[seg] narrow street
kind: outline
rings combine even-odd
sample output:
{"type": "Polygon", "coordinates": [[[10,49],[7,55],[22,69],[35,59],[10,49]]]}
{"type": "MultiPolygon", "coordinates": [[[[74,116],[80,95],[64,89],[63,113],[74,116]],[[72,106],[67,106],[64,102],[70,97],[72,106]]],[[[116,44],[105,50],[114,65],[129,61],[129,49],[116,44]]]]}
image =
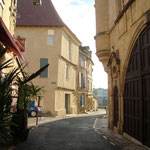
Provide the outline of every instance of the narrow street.
{"type": "Polygon", "coordinates": [[[120,148],[116,146],[114,146],[106,139],[101,135],[100,135],[93,129],[94,123],[97,117],[101,116],[99,115],[92,116],[68,118],[40,125],[40,126],[32,131],[29,136],[27,141],[23,143],[18,145],[15,150],[119,150],[120,148]]]}

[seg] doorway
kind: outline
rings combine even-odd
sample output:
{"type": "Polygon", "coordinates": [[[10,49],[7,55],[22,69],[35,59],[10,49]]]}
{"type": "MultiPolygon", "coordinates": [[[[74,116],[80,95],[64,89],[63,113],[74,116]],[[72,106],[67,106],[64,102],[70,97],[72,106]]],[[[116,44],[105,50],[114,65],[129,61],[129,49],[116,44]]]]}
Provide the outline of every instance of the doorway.
{"type": "Polygon", "coordinates": [[[125,82],[124,95],[124,132],[125,132],[133,137],[137,139],[144,144],[150,147],[150,26],[149,24],[140,35],[135,44],[131,54],[127,70],[125,82]]]}
{"type": "Polygon", "coordinates": [[[66,114],[70,113],[69,112],[69,99],[70,95],[69,94],[65,94],[65,104],[66,114]]]}

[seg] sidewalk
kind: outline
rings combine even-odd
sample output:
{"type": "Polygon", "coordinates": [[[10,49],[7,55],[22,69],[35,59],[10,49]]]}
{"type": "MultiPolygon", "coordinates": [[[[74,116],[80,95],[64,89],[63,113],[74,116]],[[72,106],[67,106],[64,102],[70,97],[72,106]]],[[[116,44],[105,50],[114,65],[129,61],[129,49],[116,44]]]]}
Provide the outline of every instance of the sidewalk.
{"type": "Polygon", "coordinates": [[[105,139],[110,141],[111,144],[119,146],[121,149],[122,150],[149,150],[149,148],[146,148],[146,147],[142,145],[138,145],[134,143],[133,143],[123,136],[119,134],[115,133],[111,130],[108,129],[108,125],[106,116],[104,115],[96,119],[95,126],[95,130],[98,134],[102,135],[105,139]]]}

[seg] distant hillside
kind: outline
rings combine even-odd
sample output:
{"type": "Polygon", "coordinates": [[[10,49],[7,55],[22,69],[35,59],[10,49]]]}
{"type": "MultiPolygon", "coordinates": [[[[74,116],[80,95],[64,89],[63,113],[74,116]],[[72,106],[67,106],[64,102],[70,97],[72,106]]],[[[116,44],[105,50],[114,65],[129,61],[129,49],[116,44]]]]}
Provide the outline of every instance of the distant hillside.
{"type": "Polygon", "coordinates": [[[99,106],[102,107],[109,105],[108,104],[108,89],[98,88],[94,88],[93,91],[93,96],[98,99],[99,106]]]}

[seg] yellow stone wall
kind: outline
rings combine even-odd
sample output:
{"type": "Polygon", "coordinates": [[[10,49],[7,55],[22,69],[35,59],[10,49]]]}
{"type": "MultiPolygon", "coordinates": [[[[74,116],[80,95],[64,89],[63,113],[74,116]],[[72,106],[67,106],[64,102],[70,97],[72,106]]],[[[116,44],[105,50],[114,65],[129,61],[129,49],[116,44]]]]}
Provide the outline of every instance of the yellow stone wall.
{"type": "Polygon", "coordinates": [[[66,31],[65,26],[64,28],[50,27],[21,27],[17,26],[16,32],[16,36],[18,36],[26,38],[26,49],[24,54],[26,58],[29,62],[29,67],[27,68],[27,72],[32,73],[39,69],[40,65],[40,58],[48,58],[49,63],[48,74],[48,78],[42,78],[38,77],[38,78],[34,80],[34,83],[38,85],[46,87],[45,88],[45,92],[43,95],[43,105],[42,109],[43,113],[47,113],[49,112],[53,115],[63,116],[66,114],[65,105],[65,94],[69,92],[70,96],[70,109],[69,113],[76,113],[77,105],[74,101],[76,96],[76,80],[78,60],[78,47],[80,43],[72,38],[72,34],[66,31]],[[48,31],[53,29],[54,33],[54,44],[52,45],[48,45],[48,31]],[[72,60],[69,60],[68,44],[68,39],[69,41],[70,39],[72,47],[71,45],[72,60]],[[66,79],[66,64],[70,65],[69,66],[69,79],[66,79]]]}
{"type": "Polygon", "coordinates": [[[10,0],[4,1],[4,2],[1,0],[0,3],[0,16],[3,20],[6,26],[12,35],[14,35],[14,32],[16,20],[16,5],[14,5],[14,2],[10,0]]]}
{"type": "MultiPolygon", "coordinates": [[[[5,24],[7,28],[13,37],[14,33],[16,20],[16,5],[14,5],[13,1],[9,0],[2,2],[4,1],[0,0],[0,16],[5,24]]],[[[0,63],[1,63],[7,60],[12,58],[13,59],[12,63],[14,68],[15,67],[18,66],[14,57],[13,53],[11,51],[10,53],[6,53],[2,59],[1,57],[0,63]]],[[[9,72],[12,68],[7,69],[4,70],[2,71],[6,73],[9,72]]]]}
{"type": "MultiPolygon", "coordinates": [[[[128,64],[130,56],[131,53],[136,40],[137,39],[139,35],[146,26],[147,22],[150,22],[149,17],[150,5],[150,1],[148,0],[136,0],[131,3],[125,11],[120,18],[118,18],[119,14],[118,9],[118,1],[120,0],[95,0],[96,16],[96,25],[97,27],[96,34],[95,38],[96,42],[97,55],[100,61],[103,63],[105,70],[108,74],[108,105],[109,127],[113,129],[113,92],[114,88],[117,84],[119,92],[119,119],[117,129],[118,132],[123,132],[123,96],[125,77],[128,64]],[[112,52],[115,52],[118,56],[120,60],[120,64],[117,65],[115,59],[112,59],[112,63],[108,68],[108,61],[112,52]],[[114,73],[113,71],[113,67],[116,67],[116,72],[114,73]]],[[[125,0],[124,6],[125,5],[129,2],[129,0],[125,0]]],[[[122,11],[121,9],[120,13],[120,15],[122,11]]]]}

